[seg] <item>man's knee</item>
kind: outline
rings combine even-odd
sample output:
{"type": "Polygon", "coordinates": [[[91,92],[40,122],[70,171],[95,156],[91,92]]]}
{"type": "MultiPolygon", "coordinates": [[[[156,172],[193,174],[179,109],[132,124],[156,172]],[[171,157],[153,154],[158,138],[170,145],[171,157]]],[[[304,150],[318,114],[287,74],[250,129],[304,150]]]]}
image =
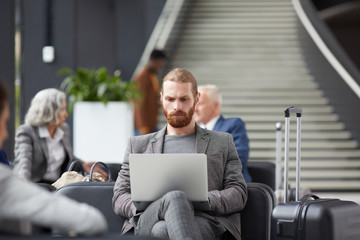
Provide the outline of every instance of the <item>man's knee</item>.
{"type": "Polygon", "coordinates": [[[193,208],[191,203],[184,192],[176,190],[177,191],[172,191],[165,194],[162,199],[161,204],[161,208],[163,212],[164,216],[166,211],[171,209],[171,211],[191,211],[193,208]]]}
{"type": "Polygon", "coordinates": [[[151,232],[151,236],[156,237],[163,239],[169,239],[167,228],[165,221],[158,221],[153,227],[151,232]]]}

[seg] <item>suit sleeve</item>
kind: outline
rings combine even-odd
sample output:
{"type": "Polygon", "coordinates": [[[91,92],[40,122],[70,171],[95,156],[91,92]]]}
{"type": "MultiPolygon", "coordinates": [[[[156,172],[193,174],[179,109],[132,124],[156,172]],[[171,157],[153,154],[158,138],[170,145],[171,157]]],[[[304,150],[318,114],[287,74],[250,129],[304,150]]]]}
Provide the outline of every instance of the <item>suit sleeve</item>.
{"type": "Polygon", "coordinates": [[[242,174],[242,167],[237,155],[236,149],[231,135],[229,134],[227,139],[228,143],[228,151],[224,158],[225,163],[223,183],[223,189],[210,191],[208,195],[210,203],[211,211],[216,214],[229,214],[237,212],[242,210],[246,204],[247,198],[247,186],[242,174]]]}
{"type": "Polygon", "coordinates": [[[131,140],[130,138],[128,145],[124,160],[120,171],[117,178],[114,188],[114,193],[112,201],[113,207],[116,214],[129,218],[133,217],[136,212],[136,209],[131,199],[130,181],[129,164],[129,155],[131,151],[131,140]]]}
{"type": "Polygon", "coordinates": [[[247,166],[247,164],[249,156],[249,140],[247,134],[247,133],[244,122],[241,120],[239,118],[231,129],[231,133],[233,137],[236,148],[239,158],[241,161],[243,166],[247,166]]]}
{"type": "Polygon", "coordinates": [[[15,174],[21,178],[27,179],[31,179],[31,172],[33,157],[33,140],[26,125],[21,125],[18,129],[16,133],[15,140],[15,147],[14,151],[15,155],[14,164],[14,170],[15,174]]]}

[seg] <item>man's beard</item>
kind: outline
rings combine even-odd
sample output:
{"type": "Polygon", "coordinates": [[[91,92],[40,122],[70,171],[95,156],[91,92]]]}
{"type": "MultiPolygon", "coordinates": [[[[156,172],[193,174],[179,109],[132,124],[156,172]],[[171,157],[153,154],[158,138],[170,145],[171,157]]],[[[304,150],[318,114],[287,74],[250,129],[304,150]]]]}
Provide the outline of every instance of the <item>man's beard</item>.
{"type": "Polygon", "coordinates": [[[179,110],[180,111],[175,111],[168,113],[163,107],[163,112],[167,120],[168,124],[175,128],[181,128],[186,126],[189,125],[192,119],[195,109],[195,103],[190,110],[187,113],[179,110]],[[174,116],[176,115],[182,115],[180,116],[174,116]]]}

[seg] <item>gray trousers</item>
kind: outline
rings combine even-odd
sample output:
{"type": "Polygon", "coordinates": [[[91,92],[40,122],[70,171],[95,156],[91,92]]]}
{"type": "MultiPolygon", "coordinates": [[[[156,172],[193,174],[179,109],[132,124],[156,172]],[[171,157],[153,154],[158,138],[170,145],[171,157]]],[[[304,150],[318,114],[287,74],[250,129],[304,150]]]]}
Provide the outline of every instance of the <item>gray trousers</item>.
{"type": "Polygon", "coordinates": [[[165,239],[178,240],[176,239],[187,240],[199,240],[201,239],[208,240],[215,239],[213,240],[221,239],[222,234],[225,232],[225,228],[214,218],[207,214],[208,217],[198,216],[191,203],[187,198],[184,192],[180,191],[171,191],[147,207],[144,212],[140,215],[135,228],[135,235],[139,235],[157,237],[165,239]]]}

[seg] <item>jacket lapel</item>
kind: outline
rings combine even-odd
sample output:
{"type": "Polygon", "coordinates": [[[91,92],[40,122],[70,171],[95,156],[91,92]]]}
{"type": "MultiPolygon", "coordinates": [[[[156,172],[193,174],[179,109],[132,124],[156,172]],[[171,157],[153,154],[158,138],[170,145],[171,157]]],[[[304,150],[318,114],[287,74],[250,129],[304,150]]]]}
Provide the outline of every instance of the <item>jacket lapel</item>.
{"type": "Polygon", "coordinates": [[[151,140],[152,153],[162,153],[163,149],[163,143],[166,130],[167,126],[166,124],[162,129],[157,132],[151,140]]]}
{"type": "Polygon", "coordinates": [[[199,126],[196,123],[196,153],[204,153],[206,152],[209,140],[209,135],[208,131],[203,129],[199,126]]]}

